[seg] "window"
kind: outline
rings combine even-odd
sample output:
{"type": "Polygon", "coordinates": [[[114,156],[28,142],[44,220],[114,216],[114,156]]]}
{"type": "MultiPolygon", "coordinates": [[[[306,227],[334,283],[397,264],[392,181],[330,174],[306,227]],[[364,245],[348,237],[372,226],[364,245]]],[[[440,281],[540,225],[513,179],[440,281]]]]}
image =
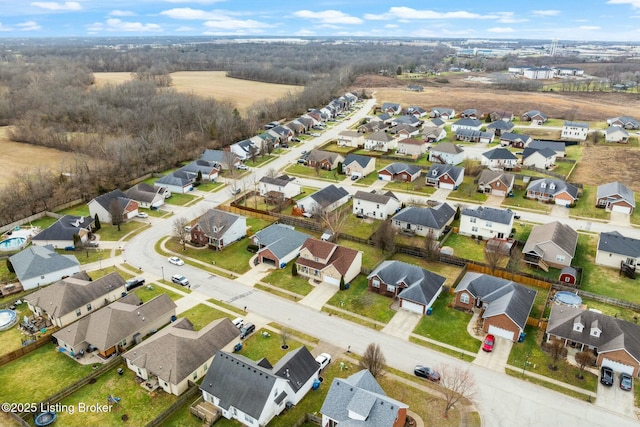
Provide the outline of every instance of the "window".
{"type": "Polygon", "coordinates": [[[376,204],[376,209],[379,209],[380,207],[380,205],[378,204],[376,204]]]}
{"type": "Polygon", "coordinates": [[[396,220],[395,222],[396,226],[400,226],[400,224],[401,226],[400,221],[396,220]]]}
{"type": "Polygon", "coordinates": [[[77,309],[76,311],[76,315],[79,316],[81,316],[81,309],[77,309]]]}
{"type": "Polygon", "coordinates": [[[492,227],[492,223],[490,222],[486,222],[485,226],[488,228],[491,228],[492,227]]]}
{"type": "Polygon", "coordinates": [[[472,232],[477,232],[478,230],[479,229],[475,226],[472,227],[472,232]]]}
{"type": "Polygon", "coordinates": [[[556,254],[556,261],[560,262],[564,262],[565,260],[565,256],[563,255],[558,254],[557,256],[556,254]]]}
{"type": "Polygon", "coordinates": [[[395,294],[396,286],[392,285],[387,285],[387,291],[390,292],[394,292],[395,294]]]}
{"type": "Polygon", "coordinates": [[[92,307],[90,303],[86,305],[87,311],[91,311],[92,309],[92,307]]]}
{"type": "Polygon", "coordinates": [[[470,222],[472,223],[476,223],[476,218],[472,217],[471,219],[470,217],[470,222]]]}
{"type": "Polygon", "coordinates": [[[197,372],[194,372],[193,375],[193,380],[196,380],[198,376],[197,372]]]}
{"type": "Polygon", "coordinates": [[[460,302],[463,304],[468,304],[470,299],[469,300],[469,295],[465,292],[460,294],[460,302]]]}
{"type": "Polygon", "coordinates": [[[314,257],[314,261],[317,262],[318,262],[318,257],[314,257]]]}
{"type": "Polygon", "coordinates": [[[372,282],[372,287],[377,288],[381,287],[380,286],[380,281],[377,279],[373,279],[372,282]]]}

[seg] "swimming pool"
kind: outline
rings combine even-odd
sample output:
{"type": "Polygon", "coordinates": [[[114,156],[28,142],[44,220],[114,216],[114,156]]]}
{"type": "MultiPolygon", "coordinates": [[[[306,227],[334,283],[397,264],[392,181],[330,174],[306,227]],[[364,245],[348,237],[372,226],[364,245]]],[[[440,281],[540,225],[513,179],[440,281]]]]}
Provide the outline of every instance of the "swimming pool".
{"type": "Polygon", "coordinates": [[[5,309],[0,311],[0,331],[8,329],[12,327],[16,323],[17,319],[16,311],[5,309]]]}
{"type": "Polygon", "coordinates": [[[24,237],[11,237],[0,242],[0,251],[10,251],[14,250],[19,249],[24,245],[27,239],[24,237]]]}

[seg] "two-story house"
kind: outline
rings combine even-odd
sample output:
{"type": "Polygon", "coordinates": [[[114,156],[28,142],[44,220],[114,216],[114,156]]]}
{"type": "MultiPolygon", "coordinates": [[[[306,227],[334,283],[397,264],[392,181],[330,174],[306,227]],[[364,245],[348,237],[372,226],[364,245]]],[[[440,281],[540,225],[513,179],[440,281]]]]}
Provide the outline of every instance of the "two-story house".
{"type": "Polygon", "coordinates": [[[640,264],[640,240],[633,238],[624,236],[616,230],[611,232],[600,232],[595,261],[595,264],[620,269],[623,264],[635,268],[640,264]]]}
{"type": "Polygon", "coordinates": [[[297,201],[297,207],[306,213],[313,215],[321,214],[332,211],[348,202],[349,198],[349,193],[343,188],[331,184],[302,199],[297,201]]]}
{"type": "Polygon", "coordinates": [[[280,193],[285,198],[293,198],[301,193],[301,186],[295,182],[295,178],[292,178],[286,175],[281,175],[274,178],[267,176],[262,177],[259,182],[259,189],[260,195],[264,196],[271,192],[276,193],[280,193]]]}
{"type": "Polygon", "coordinates": [[[457,189],[462,184],[464,177],[464,169],[465,168],[447,164],[432,164],[426,175],[426,185],[444,189],[453,190],[457,189]]]}
{"type": "Polygon", "coordinates": [[[505,148],[496,148],[482,153],[481,164],[492,170],[511,170],[517,166],[518,159],[512,152],[505,148]]]}
{"type": "Polygon", "coordinates": [[[364,144],[364,149],[374,151],[378,151],[387,152],[397,148],[397,140],[385,132],[381,130],[372,133],[365,137],[364,144]]]}
{"type": "Polygon", "coordinates": [[[216,250],[220,250],[245,236],[247,230],[246,217],[217,209],[211,209],[201,216],[191,230],[191,243],[200,246],[207,246],[216,250]]]}
{"type": "Polygon", "coordinates": [[[509,237],[512,231],[514,219],[514,213],[509,209],[500,209],[481,206],[473,208],[465,208],[461,209],[459,234],[475,236],[480,236],[485,239],[495,238],[500,239],[505,239],[509,237]]]}
{"type": "Polygon", "coordinates": [[[391,192],[382,193],[378,193],[374,191],[370,192],[362,191],[357,191],[353,197],[353,214],[358,216],[367,217],[383,220],[397,212],[401,205],[401,203],[397,197],[391,192]]]}
{"type": "Polygon", "coordinates": [[[564,139],[576,140],[581,141],[585,141],[587,137],[589,130],[589,124],[585,122],[581,122],[565,121],[562,128],[561,137],[564,139]]]}
{"type": "Polygon", "coordinates": [[[429,162],[457,165],[464,161],[464,150],[460,147],[452,143],[444,142],[432,147],[429,153],[429,162]]]}
{"type": "Polygon", "coordinates": [[[464,118],[454,122],[451,126],[451,132],[455,132],[462,129],[467,129],[471,130],[480,131],[482,127],[482,122],[477,119],[468,118],[464,118]]]}
{"type": "Polygon", "coordinates": [[[444,233],[444,228],[451,224],[455,215],[455,210],[445,202],[436,206],[427,208],[410,206],[403,209],[392,217],[392,226],[404,233],[422,236],[426,236],[431,232],[436,240],[444,233]]]}
{"type": "Polygon", "coordinates": [[[332,243],[312,238],[310,238],[305,241],[300,251],[300,256],[296,259],[297,270],[298,274],[321,282],[323,281],[336,286],[340,285],[342,279],[346,283],[351,282],[360,272],[362,264],[362,251],[359,251],[332,243]]]}

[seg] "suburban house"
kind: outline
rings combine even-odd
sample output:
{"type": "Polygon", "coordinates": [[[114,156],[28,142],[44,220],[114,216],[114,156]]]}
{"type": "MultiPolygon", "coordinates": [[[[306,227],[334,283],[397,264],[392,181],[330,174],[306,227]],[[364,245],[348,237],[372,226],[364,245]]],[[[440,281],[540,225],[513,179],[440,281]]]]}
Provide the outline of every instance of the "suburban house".
{"type": "Polygon", "coordinates": [[[470,129],[464,128],[455,130],[455,138],[457,141],[461,141],[483,143],[492,143],[495,135],[493,132],[488,132],[470,129]]]}
{"type": "Polygon", "coordinates": [[[498,120],[491,123],[486,127],[487,131],[493,131],[497,137],[505,133],[511,132],[516,126],[510,121],[506,121],[498,120]]]}
{"type": "Polygon", "coordinates": [[[515,117],[512,111],[494,111],[489,114],[490,119],[492,122],[500,120],[500,121],[511,122],[513,121],[515,117]]]}
{"type": "Polygon", "coordinates": [[[106,359],[115,354],[120,353],[129,346],[140,343],[142,339],[152,334],[170,322],[172,317],[176,315],[176,305],[164,292],[144,304],[136,294],[131,293],[61,329],[53,334],[58,346],[59,351],[74,357],[79,354],[96,351],[99,357],[106,359]]]}
{"type": "Polygon", "coordinates": [[[368,150],[377,151],[387,152],[397,148],[397,140],[385,132],[381,130],[374,132],[365,138],[364,145],[364,149],[368,150]]]}
{"type": "Polygon", "coordinates": [[[570,206],[574,204],[578,198],[578,188],[571,184],[559,179],[544,178],[531,181],[526,188],[526,198],[532,199],[536,199],[540,201],[561,205],[570,206]]]}
{"type": "Polygon", "coordinates": [[[546,331],[548,341],[554,338],[561,340],[567,346],[571,346],[579,351],[592,350],[597,356],[595,363],[599,367],[606,366],[617,372],[624,372],[636,378],[640,373],[640,326],[634,323],[606,315],[600,312],[567,306],[554,304],[551,310],[546,331]]]}
{"type": "Polygon", "coordinates": [[[514,219],[514,212],[509,209],[500,209],[481,206],[473,208],[462,208],[460,216],[460,223],[459,234],[481,237],[486,240],[491,238],[504,239],[508,238],[512,231],[514,219]]]}
{"type": "Polygon", "coordinates": [[[462,167],[446,164],[439,164],[432,164],[429,170],[426,174],[426,185],[432,186],[439,188],[453,190],[457,189],[462,184],[464,177],[464,168],[462,167]]]}
{"type": "Polygon", "coordinates": [[[381,262],[367,277],[369,290],[393,298],[398,297],[401,308],[424,316],[440,294],[446,278],[415,265],[395,260],[387,260],[381,262]]]}
{"type": "Polygon", "coordinates": [[[424,117],[428,115],[428,112],[423,108],[419,106],[411,106],[406,109],[406,114],[414,116],[418,118],[424,117]]]}
{"type": "Polygon", "coordinates": [[[372,427],[386,426],[391,427],[404,427],[407,422],[407,415],[408,405],[387,396],[368,369],[364,369],[344,379],[340,378],[334,378],[320,410],[322,417],[322,426],[327,427],[347,426],[372,427]]]}
{"type": "Polygon", "coordinates": [[[97,197],[88,202],[89,211],[91,217],[95,218],[96,214],[102,223],[112,223],[112,218],[111,213],[112,205],[117,206],[117,210],[121,210],[123,220],[128,220],[136,216],[138,212],[139,204],[125,195],[121,190],[117,189],[97,197]]]}
{"type": "Polygon", "coordinates": [[[629,133],[624,127],[611,126],[604,131],[605,139],[606,142],[625,143],[629,143],[629,133]]]}
{"type": "Polygon", "coordinates": [[[128,367],[151,388],[159,387],[169,394],[180,395],[187,390],[190,382],[195,382],[205,376],[216,353],[240,335],[240,331],[227,317],[215,320],[198,330],[194,330],[193,324],[186,318],[182,318],[172,323],[122,355],[128,367]]]}
{"type": "Polygon", "coordinates": [[[422,132],[422,137],[424,141],[429,142],[438,142],[446,138],[446,131],[441,127],[435,127],[429,126],[431,127],[423,127],[422,132]]]}
{"type": "Polygon", "coordinates": [[[571,265],[576,250],[578,238],[578,233],[572,228],[557,221],[534,226],[523,248],[524,262],[535,265],[548,272],[548,266],[555,268],[562,268],[571,265]]]}
{"type": "Polygon", "coordinates": [[[265,357],[256,362],[241,355],[217,351],[209,369],[200,386],[204,401],[217,407],[225,419],[235,419],[244,426],[253,427],[263,427],[290,405],[297,405],[311,389],[319,374],[319,366],[315,359],[304,345],[288,353],[273,366],[265,357]]]}
{"type": "Polygon", "coordinates": [[[505,197],[512,192],[515,179],[515,175],[501,171],[493,171],[485,168],[480,174],[478,180],[478,192],[488,193],[495,196],[505,197]]]}
{"type": "Polygon", "coordinates": [[[312,238],[308,238],[304,243],[300,251],[300,255],[296,261],[297,270],[298,274],[320,282],[323,281],[338,286],[343,279],[345,284],[351,282],[360,272],[362,264],[362,251],[359,251],[332,243],[312,238]]]}
{"type": "Polygon", "coordinates": [[[116,271],[92,281],[86,272],[82,272],[69,276],[24,297],[30,310],[36,315],[47,318],[51,325],[61,328],[118,299],[126,292],[125,281],[116,271]]]}
{"type": "Polygon", "coordinates": [[[537,110],[531,110],[521,115],[521,121],[528,121],[536,125],[541,125],[545,123],[548,119],[547,115],[537,110]]]}
{"type": "Polygon", "coordinates": [[[386,181],[392,181],[413,182],[420,178],[423,169],[418,165],[395,162],[378,171],[378,179],[386,181]]]}
{"type": "Polygon", "coordinates": [[[402,108],[400,104],[398,103],[394,103],[388,102],[383,104],[381,108],[381,112],[386,113],[390,115],[397,115],[401,113],[402,112],[402,108]]]}
{"type": "Polygon", "coordinates": [[[432,108],[432,109],[429,116],[432,118],[439,118],[443,120],[449,120],[454,118],[455,116],[455,110],[451,108],[443,108],[437,107],[439,108],[432,108]]]}
{"type": "Polygon", "coordinates": [[[423,124],[423,128],[431,127],[435,127],[444,128],[446,122],[442,119],[438,117],[434,117],[434,118],[427,119],[423,124]]]}
{"type": "Polygon", "coordinates": [[[515,282],[492,276],[474,272],[467,272],[463,277],[455,290],[455,306],[470,310],[475,308],[481,310],[482,328],[483,332],[508,339],[516,342],[523,333],[537,293],[536,291],[515,282]]]}
{"type": "Polygon", "coordinates": [[[143,182],[135,185],[124,192],[127,197],[138,203],[139,208],[153,209],[157,209],[165,203],[165,188],[154,186],[143,182]]]}
{"type": "Polygon", "coordinates": [[[31,238],[31,244],[38,246],[51,245],[55,248],[60,249],[75,245],[74,239],[73,235],[78,235],[82,243],[90,241],[92,230],[94,223],[94,218],[90,216],[83,217],[83,216],[64,215],[51,225],[31,238]]]}
{"type": "Polygon", "coordinates": [[[306,165],[310,167],[318,167],[325,170],[332,170],[338,167],[338,164],[344,162],[344,157],[338,153],[320,150],[311,150],[306,159],[306,165]]]}
{"type": "Polygon", "coordinates": [[[467,129],[471,130],[480,131],[482,127],[482,122],[476,119],[466,118],[462,118],[451,124],[451,132],[455,132],[461,129],[467,129]]]}
{"type": "Polygon", "coordinates": [[[399,210],[401,203],[397,197],[392,192],[378,193],[374,191],[370,192],[362,191],[357,191],[353,197],[353,214],[355,215],[383,220],[394,214],[399,210]]]}
{"type": "Polygon", "coordinates": [[[550,169],[554,166],[556,161],[557,155],[555,151],[549,148],[535,149],[527,147],[523,150],[522,157],[522,163],[524,166],[528,166],[546,170],[546,169],[550,169]]]}
{"type": "Polygon", "coordinates": [[[192,177],[193,181],[197,181],[198,174],[200,174],[203,181],[214,181],[218,177],[219,171],[219,166],[216,162],[199,159],[187,164],[179,169],[179,171],[183,172],[192,177]]]}
{"type": "Polygon", "coordinates": [[[619,182],[611,182],[606,184],[598,185],[596,193],[596,207],[604,208],[608,211],[632,214],[635,208],[635,192],[619,182]]]}
{"type": "Polygon", "coordinates": [[[304,242],[310,237],[309,235],[295,230],[293,226],[277,223],[269,226],[255,233],[251,238],[252,244],[258,246],[257,256],[258,262],[276,266],[276,268],[283,268],[288,263],[297,257],[304,242]]]}
{"type": "Polygon", "coordinates": [[[9,257],[9,260],[17,276],[18,281],[21,283],[25,291],[56,282],[64,277],[71,276],[80,272],[80,263],[74,255],[62,255],[57,253],[52,245],[46,245],[44,246],[31,246],[9,257]]]}
{"type": "Polygon", "coordinates": [[[618,117],[607,119],[607,125],[615,127],[621,127],[625,129],[634,130],[640,130],[640,121],[632,117],[625,116],[618,117]]]}
{"type": "Polygon", "coordinates": [[[428,150],[429,145],[427,140],[422,140],[410,138],[406,138],[398,141],[396,153],[398,154],[411,156],[413,159],[420,157],[425,154],[428,150]]]}
{"type": "Polygon", "coordinates": [[[191,228],[191,243],[200,246],[207,246],[216,250],[220,250],[245,236],[247,231],[246,217],[217,209],[210,209],[198,219],[197,223],[191,228]]]}
{"type": "Polygon", "coordinates": [[[599,236],[599,240],[596,253],[595,264],[602,265],[618,269],[625,265],[635,269],[640,262],[640,240],[624,236],[617,231],[610,232],[601,232],[599,236]]]}
{"type": "Polygon", "coordinates": [[[589,124],[585,122],[581,122],[565,121],[562,130],[561,134],[561,138],[574,140],[585,141],[587,137],[589,130],[589,124]]]}
{"type": "Polygon", "coordinates": [[[557,157],[565,157],[566,149],[566,145],[562,142],[555,141],[537,140],[533,140],[530,142],[525,144],[525,147],[535,149],[550,148],[556,152],[557,157]]]}
{"type": "Polygon", "coordinates": [[[517,165],[518,159],[512,152],[505,148],[499,147],[501,148],[496,148],[483,153],[481,160],[481,164],[492,170],[509,170],[514,169],[517,165]]]}
{"type": "Polygon", "coordinates": [[[183,194],[193,190],[193,182],[195,181],[195,177],[193,174],[178,170],[161,177],[154,182],[154,186],[160,187],[164,187],[172,193],[183,194]]]}
{"type": "MultiPolygon", "coordinates": [[[[419,132],[417,125],[399,124],[389,129],[389,133],[395,135],[398,140],[418,136],[419,132]]],[[[414,116],[409,116],[412,117],[414,116]]]]}
{"type": "Polygon", "coordinates": [[[388,124],[381,120],[373,119],[368,122],[357,127],[357,132],[365,134],[374,132],[378,131],[382,131],[387,128],[388,128],[388,124]]]}
{"type": "Polygon", "coordinates": [[[219,165],[221,170],[226,170],[233,169],[239,162],[238,158],[232,151],[214,150],[210,149],[206,149],[200,158],[200,159],[208,161],[214,162],[219,165]]]}
{"type": "Polygon", "coordinates": [[[314,215],[332,211],[348,202],[349,198],[349,193],[343,188],[332,184],[322,189],[321,189],[302,199],[297,202],[297,207],[307,213],[314,215]]]}
{"type": "Polygon", "coordinates": [[[260,152],[262,147],[258,145],[253,141],[249,139],[244,140],[240,141],[233,144],[229,147],[230,151],[235,154],[238,159],[242,161],[252,158],[260,152]]]}
{"type": "Polygon", "coordinates": [[[448,142],[444,142],[432,147],[429,153],[429,161],[432,162],[440,162],[438,163],[457,165],[464,161],[464,150],[456,145],[448,142]]]}
{"type": "Polygon", "coordinates": [[[533,140],[529,135],[513,133],[509,132],[504,132],[506,133],[501,133],[500,138],[500,143],[502,147],[510,146],[516,148],[523,148],[533,140]]]}
{"type": "Polygon", "coordinates": [[[453,221],[455,214],[455,210],[445,202],[434,207],[427,208],[410,206],[403,209],[392,217],[392,226],[398,229],[402,232],[426,237],[428,233],[432,232],[435,239],[439,239],[444,232],[445,228],[453,221]]]}
{"type": "Polygon", "coordinates": [[[391,121],[392,131],[397,134],[402,128],[396,129],[400,126],[411,126],[411,128],[404,128],[405,129],[412,132],[422,125],[423,122],[415,116],[411,115],[400,116],[394,117],[391,121]]]}
{"type": "Polygon", "coordinates": [[[360,147],[364,146],[364,137],[362,133],[355,131],[350,130],[341,131],[338,135],[337,140],[337,145],[340,146],[356,147],[360,147]]]}
{"type": "Polygon", "coordinates": [[[461,118],[467,118],[480,119],[482,115],[481,115],[477,109],[466,109],[461,112],[460,115],[461,118]]]}
{"type": "Polygon", "coordinates": [[[348,154],[345,158],[343,163],[342,172],[349,176],[353,176],[364,177],[376,171],[376,166],[375,168],[376,161],[375,157],[368,156],[355,154],[348,154]]]}
{"type": "Polygon", "coordinates": [[[267,176],[263,176],[259,181],[259,189],[260,195],[265,196],[271,193],[276,193],[280,194],[285,198],[293,198],[301,193],[301,186],[295,182],[295,178],[292,178],[286,175],[282,175],[274,178],[267,176]]]}

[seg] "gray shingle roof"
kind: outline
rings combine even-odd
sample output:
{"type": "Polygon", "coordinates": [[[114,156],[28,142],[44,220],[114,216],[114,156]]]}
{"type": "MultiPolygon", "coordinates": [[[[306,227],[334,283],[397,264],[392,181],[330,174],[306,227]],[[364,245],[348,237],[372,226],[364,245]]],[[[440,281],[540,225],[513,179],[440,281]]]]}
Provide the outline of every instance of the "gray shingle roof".
{"type": "Polygon", "coordinates": [[[19,280],[22,281],[45,275],[57,271],[64,270],[71,267],[79,267],[80,263],[74,255],[61,255],[56,252],[51,244],[43,246],[31,246],[13,255],[9,258],[12,265],[19,280]]]}
{"type": "Polygon", "coordinates": [[[505,148],[497,148],[483,153],[483,157],[492,160],[517,160],[517,157],[510,151],[505,148]]]}
{"type": "Polygon", "coordinates": [[[469,292],[475,297],[489,304],[484,313],[483,318],[488,318],[501,314],[505,314],[522,329],[525,328],[527,319],[532,308],[537,292],[531,289],[514,282],[488,275],[472,272],[467,272],[456,288],[456,293],[465,290],[469,292]]]}
{"type": "Polygon", "coordinates": [[[477,218],[484,220],[495,222],[503,224],[510,224],[513,219],[514,213],[509,209],[501,209],[479,206],[475,208],[463,208],[461,211],[461,215],[464,215],[477,218]]]}
{"type": "Polygon", "coordinates": [[[178,171],[174,171],[174,172],[166,175],[156,180],[154,184],[159,185],[169,185],[183,187],[188,185],[192,183],[195,177],[189,175],[185,172],[178,171]]]}
{"type": "Polygon", "coordinates": [[[532,140],[527,146],[528,148],[539,149],[545,148],[550,148],[557,153],[563,153],[566,151],[566,147],[564,143],[555,141],[539,140],[532,140]]]}
{"type": "Polygon", "coordinates": [[[632,117],[626,116],[621,116],[611,119],[609,119],[608,122],[614,122],[618,121],[622,123],[623,123],[624,128],[625,127],[636,129],[640,129],[640,121],[632,117]]]}
{"type": "Polygon", "coordinates": [[[354,162],[355,162],[364,168],[369,164],[371,160],[376,160],[372,157],[367,156],[363,155],[353,154],[348,154],[343,162],[344,166],[346,166],[354,162]]]}
{"type": "Polygon", "coordinates": [[[328,160],[332,164],[337,161],[335,160],[343,157],[338,153],[331,152],[322,150],[312,150],[307,157],[307,161],[320,162],[324,160],[328,160]]]}
{"type": "Polygon", "coordinates": [[[380,171],[386,171],[393,175],[396,175],[400,173],[404,172],[410,175],[413,175],[417,173],[421,173],[422,169],[419,165],[412,165],[404,163],[396,162],[397,163],[392,163],[380,171]]]}
{"type": "Polygon", "coordinates": [[[605,232],[600,233],[598,245],[598,250],[614,253],[630,257],[636,258],[640,257],[640,240],[624,236],[617,231],[605,232]]]}
{"type": "Polygon", "coordinates": [[[40,232],[31,239],[35,241],[60,241],[64,240],[73,241],[73,234],[80,234],[81,230],[90,230],[95,218],[90,216],[84,217],[80,216],[64,215],[53,224],[40,232]]]}
{"type": "Polygon", "coordinates": [[[159,191],[159,187],[157,187],[144,183],[139,183],[126,190],[125,193],[130,199],[140,202],[152,203],[159,191]]]}
{"type": "Polygon", "coordinates": [[[571,184],[564,181],[557,179],[545,178],[532,181],[528,184],[526,191],[532,191],[552,195],[556,195],[566,191],[570,195],[575,199],[577,198],[578,194],[578,188],[571,184]]]}
{"type": "Polygon", "coordinates": [[[477,130],[465,128],[460,128],[455,131],[456,137],[477,138],[487,138],[491,139],[495,134],[492,132],[488,132],[477,130]]]}
{"type": "Polygon", "coordinates": [[[572,127],[589,128],[589,124],[585,122],[565,121],[563,125],[565,127],[572,127]]]}
{"type": "Polygon", "coordinates": [[[289,178],[288,176],[284,175],[283,176],[275,177],[263,176],[260,180],[259,182],[274,185],[280,187],[284,187],[293,181],[287,178],[289,178]]]}
{"type": "Polygon", "coordinates": [[[547,119],[547,115],[538,110],[531,110],[527,112],[522,115],[525,116],[530,117],[530,118],[535,116],[538,115],[544,118],[545,119],[547,119]]]}
{"type": "Polygon", "coordinates": [[[454,125],[459,126],[463,126],[476,127],[481,126],[482,122],[481,123],[478,119],[468,118],[462,118],[453,123],[452,126],[454,125]]]}
{"type": "Polygon", "coordinates": [[[336,186],[332,184],[310,195],[316,202],[319,205],[323,208],[328,206],[347,196],[349,194],[344,188],[336,186]]]}
{"type": "Polygon", "coordinates": [[[385,132],[383,131],[377,131],[365,138],[373,141],[388,142],[394,139],[393,138],[385,132]]]}
{"type": "Polygon", "coordinates": [[[549,223],[540,225],[535,225],[532,230],[523,248],[523,253],[533,252],[540,253],[536,249],[539,244],[549,242],[553,242],[566,253],[572,257],[575,255],[578,237],[578,233],[572,228],[557,221],[554,221],[549,223]]]}
{"type": "Polygon", "coordinates": [[[106,210],[108,211],[112,200],[118,200],[121,206],[123,211],[131,200],[125,193],[118,189],[116,189],[108,193],[103,194],[93,199],[99,204],[106,210]]]}
{"type": "Polygon", "coordinates": [[[257,232],[252,238],[257,245],[265,247],[273,253],[279,258],[285,257],[293,251],[300,248],[306,240],[310,236],[304,233],[294,230],[293,227],[282,224],[273,224],[257,232]]]}
{"type": "Polygon", "coordinates": [[[245,217],[217,209],[211,209],[201,216],[196,225],[202,229],[207,236],[216,237],[220,237],[224,235],[235,222],[245,218],[245,217]],[[216,231],[213,230],[215,226],[216,231]]]}
{"type": "Polygon", "coordinates": [[[462,167],[446,164],[433,164],[429,169],[426,176],[430,178],[439,178],[446,174],[448,174],[455,182],[464,172],[464,167],[462,167]]]}
{"type": "Polygon", "coordinates": [[[377,275],[385,284],[396,286],[403,284],[407,287],[399,293],[399,297],[405,299],[426,305],[430,303],[435,296],[440,292],[446,278],[417,266],[399,261],[391,261],[387,260],[379,264],[367,277],[369,279],[377,275]]]}
{"type": "Polygon", "coordinates": [[[432,148],[431,152],[438,152],[450,154],[458,154],[464,152],[464,150],[456,145],[452,143],[447,142],[443,142],[432,148]]]}
{"type": "Polygon", "coordinates": [[[542,148],[538,149],[528,147],[523,150],[522,158],[525,159],[537,152],[540,155],[544,158],[550,158],[557,155],[557,153],[553,150],[547,147],[542,148]]]}
{"type": "Polygon", "coordinates": [[[612,182],[597,186],[596,199],[607,198],[618,199],[622,199],[628,203],[635,208],[635,195],[633,191],[621,183],[619,182],[612,182]]]}
{"type": "Polygon", "coordinates": [[[502,140],[514,142],[515,141],[521,141],[525,142],[531,139],[530,135],[514,133],[506,132],[501,134],[500,139],[502,140]]]}
{"type": "Polygon", "coordinates": [[[406,207],[393,216],[392,220],[406,222],[410,224],[420,225],[426,227],[438,230],[444,227],[447,222],[455,215],[455,210],[445,202],[435,207],[430,208],[412,207],[406,207]]]}
{"type": "Polygon", "coordinates": [[[354,200],[359,200],[357,199],[379,203],[385,205],[391,200],[394,199],[398,202],[398,199],[393,193],[389,192],[384,194],[376,193],[375,190],[371,192],[367,192],[360,190],[355,193],[353,197],[354,200]]]}
{"type": "Polygon", "coordinates": [[[492,182],[496,180],[500,180],[507,188],[511,188],[514,182],[515,178],[513,174],[506,173],[501,171],[493,171],[488,169],[484,169],[481,173],[478,180],[478,185],[484,185],[492,182]]]}
{"type": "Polygon", "coordinates": [[[436,114],[439,116],[446,113],[446,114],[450,115],[454,113],[454,109],[450,108],[435,107],[431,109],[431,114],[436,114]]]}
{"type": "Polygon", "coordinates": [[[510,130],[514,129],[515,125],[510,121],[506,122],[502,120],[498,120],[493,122],[487,126],[487,129],[500,129],[501,131],[510,130]]]}

